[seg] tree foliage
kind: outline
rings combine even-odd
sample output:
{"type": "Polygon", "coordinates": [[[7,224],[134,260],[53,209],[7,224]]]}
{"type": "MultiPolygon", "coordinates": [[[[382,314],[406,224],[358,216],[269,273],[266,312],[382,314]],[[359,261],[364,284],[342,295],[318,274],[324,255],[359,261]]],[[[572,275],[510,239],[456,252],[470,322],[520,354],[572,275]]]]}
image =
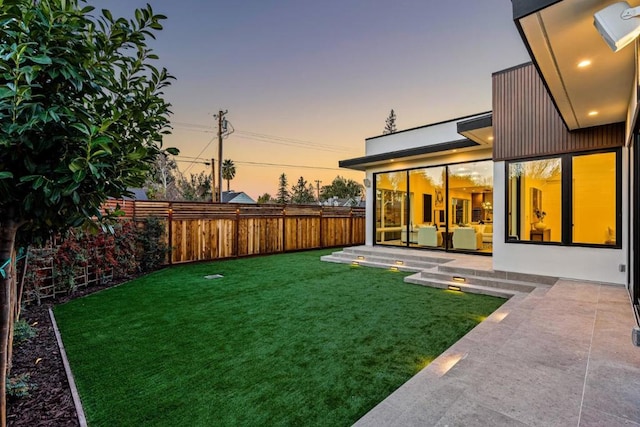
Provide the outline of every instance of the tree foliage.
{"type": "MultiPolygon", "coordinates": [[[[103,10],[99,17],[91,17],[92,7],[80,7],[77,0],[3,0],[1,9],[0,58],[0,219],[0,263],[14,259],[17,231],[26,240],[103,218],[100,207],[107,197],[119,198],[128,194],[127,188],[142,186],[158,154],[162,152],[162,137],[168,130],[169,104],[163,99],[163,92],[172,78],[165,69],[159,69],[151,64],[157,57],[147,45],[147,39],[163,28],[161,22],[165,17],[154,13],[151,6],[136,11],[133,19],[114,18],[108,10],[103,10]]],[[[15,288],[14,262],[10,262],[0,283],[0,384],[5,383],[9,358],[10,332],[18,299],[15,288]]],[[[1,416],[3,423],[6,417],[5,390],[0,386],[1,416]]]]}
{"type": "Polygon", "coordinates": [[[278,190],[275,202],[281,204],[285,204],[289,203],[290,199],[290,194],[288,190],[288,181],[285,173],[282,173],[279,178],[279,183],[278,190]]]}
{"type": "Polygon", "coordinates": [[[230,191],[230,181],[234,179],[236,174],[236,170],[234,162],[229,159],[225,159],[222,164],[222,178],[227,181],[227,192],[230,191]]]}
{"type": "Polygon", "coordinates": [[[198,174],[190,174],[189,180],[180,174],[178,185],[182,200],[193,201],[212,201],[212,177],[210,173],[201,172],[198,174]]]}
{"type": "Polygon", "coordinates": [[[384,134],[388,134],[395,133],[396,131],[396,115],[393,109],[391,109],[390,113],[385,122],[385,127],[383,133],[384,134]]]}
{"type": "Polygon", "coordinates": [[[264,193],[264,194],[258,197],[257,202],[258,204],[262,204],[275,203],[272,197],[269,193],[264,193]]]}
{"type": "Polygon", "coordinates": [[[157,155],[152,168],[145,183],[145,187],[147,195],[150,199],[163,200],[180,200],[180,192],[178,186],[179,171],[175,160],[163,152],[157,155]]]}
{"type": "Polygon", "coordinates": [[[345,198],[355,198],[363,195],[364,189],[362,185],[351,179],[347,179],[341,176],[337,176],[330,185],[324,186],[321,189],[321,200],[326,200],[332,197],[345,198]]]}
{"type": "Polygon", "coordinates": [[[296,184],[292,186],[291,193],[290,203],[297,204],[306,204],[313,203],[315,199],[313,192],[313,186],[308,184],[306,180],[301,176],[298,180],[296,184]]]}

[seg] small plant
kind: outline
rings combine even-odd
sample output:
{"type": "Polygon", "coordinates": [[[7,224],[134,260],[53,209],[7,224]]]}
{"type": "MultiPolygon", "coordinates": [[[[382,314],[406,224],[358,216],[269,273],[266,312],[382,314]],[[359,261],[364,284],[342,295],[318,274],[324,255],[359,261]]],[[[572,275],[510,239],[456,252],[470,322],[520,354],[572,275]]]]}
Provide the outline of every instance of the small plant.
{"type": "Polygon", "coordinates": [[[535,210],[535,214],[539,222],[542,222],[544,219],[546,215],[546,212],[536,208],[535,210]]]}
{"type": "Polygon", "coordinates": [[[37,385],[34,383],[30,383],[30,376],[27,372],[14,377],[6,379],[6,392],[8,396],[15,397],[24,397],[29,396],[29,392],[37,388],[37,385]]]}
{"type": "Polygon", "coordinates": [[[36,336],[36,330],[23,319],[20,319],[14,323],[14,344],[18,344],[36,336]]]}

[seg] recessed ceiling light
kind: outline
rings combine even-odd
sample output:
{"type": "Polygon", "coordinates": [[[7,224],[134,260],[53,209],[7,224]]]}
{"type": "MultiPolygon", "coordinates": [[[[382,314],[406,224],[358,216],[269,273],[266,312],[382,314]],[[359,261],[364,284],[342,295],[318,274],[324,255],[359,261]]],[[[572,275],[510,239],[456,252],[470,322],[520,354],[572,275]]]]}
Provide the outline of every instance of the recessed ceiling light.
{"type": "Polygon", "coordinates": [[[488,139],[489,141],[493,141],[494,139],[494,137],[493,136],[489,136],[488,139]]]}
{"type": "Polygon", "coordinates": [[[591,60],[583,60],[579,62],[577,66],[579,67],[577,68],[583,68],[587,67],[591,65],[591,60]]]}
{"type": "Polygon", "coordinates": [[[594,116],[598,115],[598,111],[591,111],[587,114],[590,116],[594,116]]]}
{"type": "Polygon", "coordinates": [[[452,152],[455,152],[453,153],[457,152],[457,149],[453,149],[452,152]]]}

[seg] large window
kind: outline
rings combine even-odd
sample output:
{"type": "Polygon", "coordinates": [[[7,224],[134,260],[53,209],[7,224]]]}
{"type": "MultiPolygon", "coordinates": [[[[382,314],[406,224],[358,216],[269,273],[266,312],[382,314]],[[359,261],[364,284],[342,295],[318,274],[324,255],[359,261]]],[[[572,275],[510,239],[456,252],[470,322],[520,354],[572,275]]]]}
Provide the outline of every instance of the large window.
{"type": "Polygon", "coordinates": [[[593,245],[619,246],[620,213],[619,200],[621,190],[620,185],[620,150],[606,152],[579,154],[569,154],[552,158],[520,162],[508,163],[507,212],[507,228],[509,241],[553,242],[568,245],[593,245]]]}
{"type": "Polygon", "coordinates": [[[492,253],[493,223],[493,162],[488,160],[452,165],[428,167],[399,171],[375,174],[376,189],[375,234],[377,244],[436,249],[492,253]]]}
{"type": "Polygon", "coordinates": [[[562,242],[562,194],[561,190],[562,170],[561,160],[557,158],[546,159],[515,163],[509,165],[509,190],[507,219],[509,230],[507,238],[521,240],[562,242]]]}

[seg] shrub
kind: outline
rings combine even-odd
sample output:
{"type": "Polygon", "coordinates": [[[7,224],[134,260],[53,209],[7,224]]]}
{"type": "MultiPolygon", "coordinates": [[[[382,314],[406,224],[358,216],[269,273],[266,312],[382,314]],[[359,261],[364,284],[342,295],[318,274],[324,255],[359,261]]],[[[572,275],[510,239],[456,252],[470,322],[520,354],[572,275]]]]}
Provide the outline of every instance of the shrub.
{"type": "Polygon", "coordinates": [[[19,319],[19,320],[15,322],[14,327],[14,337],[13,335],[14,344],[18,344],[36,336],[36,330],[23,319],[19,319]]]}
{"type": "Polygon", "coordinates": [[[145,272],[152,271],[158,268],[162,265],[169,250],[167,245],[164,240],[165,228],[164,224],[159,218],[149,217],[144,220],[144,227],[138,230],[138,240],[140,252],[138,257],[141,271],[145,272]]]}
{"type": "Polygon", "coordinates": [[[6,391],[8,396],[17,397],[24,397],[29,396],[30,390],[36,389],[37,385],[34,383],[30,383],[30,376],[27,372],[14,377],[6,379],[6,391]]]}

